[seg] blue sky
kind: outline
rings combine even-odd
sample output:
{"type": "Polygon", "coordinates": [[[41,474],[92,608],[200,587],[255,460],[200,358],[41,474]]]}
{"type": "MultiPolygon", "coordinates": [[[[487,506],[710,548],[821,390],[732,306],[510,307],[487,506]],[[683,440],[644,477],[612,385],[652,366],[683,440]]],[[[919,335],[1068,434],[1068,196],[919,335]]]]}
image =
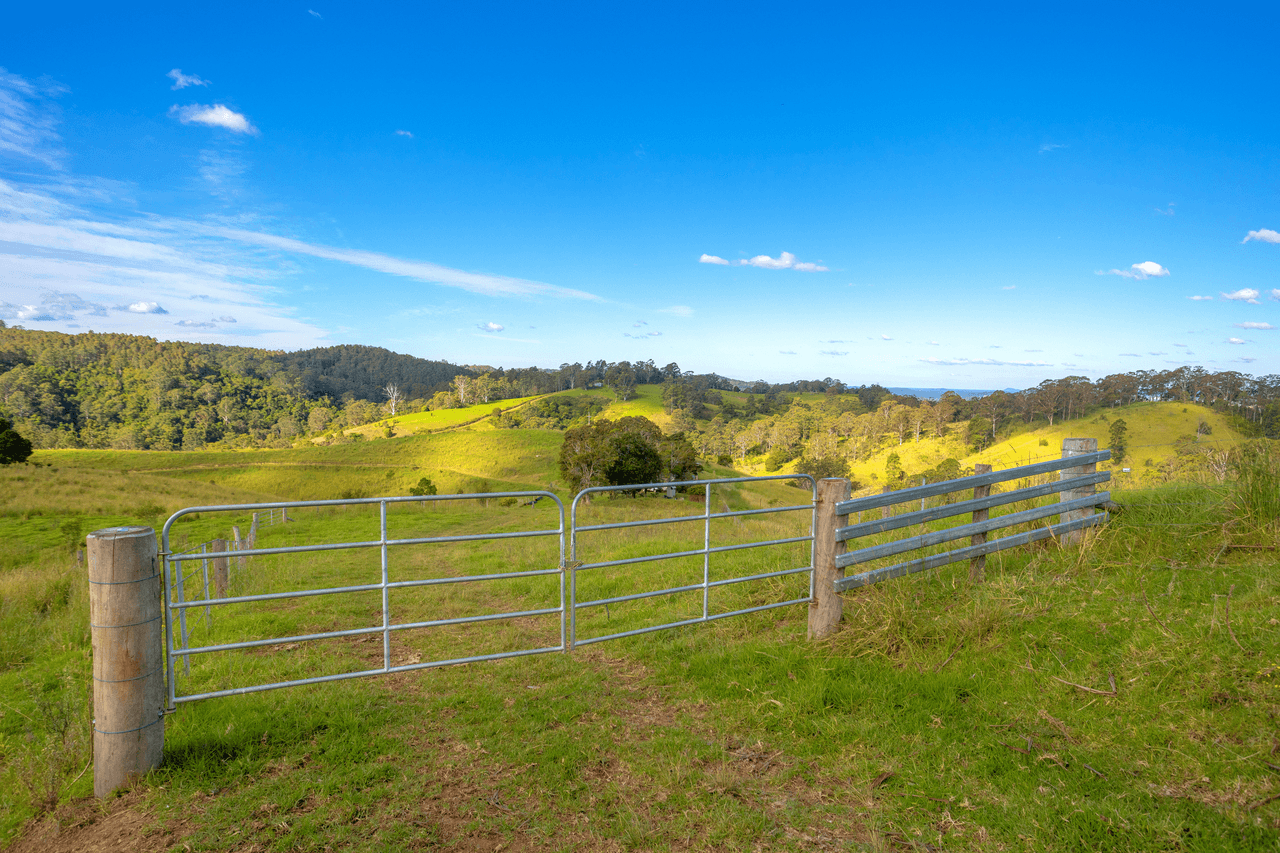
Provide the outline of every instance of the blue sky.
{"type": "Polygon", "coordinates": [[[1196,364],[1257,375],[1280,373],[1280,148],[1275,10],[1255,6],[1218,12],[1151,6],[1038,7],[673,5],[391,5],[305,2],[131,7],[31,4],[7,10],[0,64],[0,319],[34,329],[111,331],[288,349],[355,342],[458,363],[554,367],[565,361],[643,359],[748,379],[822,378],[922,387],[1028,387],[1044,379],[1196,364]]]}

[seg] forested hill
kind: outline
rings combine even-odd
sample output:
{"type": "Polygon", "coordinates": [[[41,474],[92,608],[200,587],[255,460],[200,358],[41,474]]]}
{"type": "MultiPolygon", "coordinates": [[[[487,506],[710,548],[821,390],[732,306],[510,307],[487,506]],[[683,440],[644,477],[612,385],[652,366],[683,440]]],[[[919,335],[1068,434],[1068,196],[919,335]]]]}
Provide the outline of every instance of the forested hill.
{"type": "Polygon", "coordinates": [[[384,390],[389,383],[395,384],[407,399],[424,399],[439,391],[447,389],[456,375],[475,375],[472,370],[446,362],[425,360],[376,347],[359,345],[341,345],[273,355],[285,371],[299,379],[305,392],[313,398],[327,397],[341,401],[344,397],[381,402],[384,398],[384,390]]]}
{"type": "Polygon", "coordinates": [[[38,447],[108,447],[150,449],[253,446],[288,441],[301,433],[335,424],[358,424],[380,417],[387,384],[397,385],[403,400],[424,399],[448,387],[456,375],[472,376],[474,371],[442,361],[431,361],[366,346],[338,346],[287,353],[247,347],[161,341],[145,336],[87,333],[74,335],[0,327],[0,413],[38,447]]]}

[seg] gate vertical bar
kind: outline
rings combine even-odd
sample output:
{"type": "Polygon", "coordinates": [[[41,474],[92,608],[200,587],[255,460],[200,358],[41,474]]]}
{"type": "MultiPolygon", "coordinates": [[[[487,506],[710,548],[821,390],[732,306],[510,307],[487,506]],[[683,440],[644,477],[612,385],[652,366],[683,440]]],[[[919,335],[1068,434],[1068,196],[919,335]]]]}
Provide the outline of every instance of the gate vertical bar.
{"type": "Polygon", "coordinates": [[[162,562],[163,582],[162,597],[162,612],[164,619],[166,682],[166,688],[168,695],[166,706],[171,712],[176,706],[176,693],[175,672],[173,660],[174,644],[174,637],[170,605],[173,585],[172,578],[176,576],[178,565],[169,561],[168,532],[166,528],[161,535],[160,558],[162,562]]]}
{"type": "MultiPolygon", "coordinates": [[[[210,600],[209,585],[209,561],[206,556],[201,562],[203,585],[203,596],[206,601],[210,600]]],[[[206,625],[206,630],[211,629],[211,607],[206,605],[205,609],[206,625]]],[[[206,555],[208,551],[207,543],[201,545],[201,553],[206,555]]]]}
{"type": "Polygon", "coordinates": [[[704,487],[704,539],[703,558],[704,562],[702,598],[703,599],[702,618],[707,620],[709,613],[709,582],[710,526],[711,502],[712,495],[710,482],[704,487]]]}
{"type": "Polygon", "coordinates": [[[391,665],[390,644],[389,591],[387,516],[387,504],[384,499],[380,504],[380,541],[381,563],[381,588],[383,623],[384,670],[389,670],[391,665]]]}
{"type": "MultiPolygon", "coordinates": [[[[179,610],[178,619],[180,631],[181,647],[185,651],[188,647],[188,632],[186,618],[187,607],[179,610]]],[[[181,563],[175,563],[177,601],[180,605],[185,601],[184,592],[184,579],[183,574],[184,568],[181,563]]],[[[183,655],[184,675],[190,676],[190,657],[183,655]]]]}

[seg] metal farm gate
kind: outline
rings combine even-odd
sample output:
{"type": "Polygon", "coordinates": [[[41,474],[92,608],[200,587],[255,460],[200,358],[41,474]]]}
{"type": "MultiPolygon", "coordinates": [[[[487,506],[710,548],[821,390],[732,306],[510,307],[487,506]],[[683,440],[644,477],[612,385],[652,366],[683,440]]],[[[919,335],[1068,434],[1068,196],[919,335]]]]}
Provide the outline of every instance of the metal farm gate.
{"type": "Polygon", "coordinates": [[[173,514],[162,527],[161,546],[168,711],[180,703],[296,686],[552,652],[567,652],[577,646],[808,602],[813,596],[814,478],[796,474],[765,477],[728,478],[588,489],[574,497],[570,526],[566,525],[565,506],[555,494],[545,491],[345,499],[190,507],[173,514]],[[378,538],[237,549],[219,553],[224,573],[253,574],[253,558],[297,555],[296,560],[329,551],[376,551],[381,577],[373,582],[218,596],[225,583],[217,583],[211,595],[208,579],[210,555],[203,549],[181,553],[172,547],[173,525],[184,517],[222,513],[279,513],[285,519],[290,511],[369,507],[378,512],[378,538]],[[248,684],[180,693],[178,660],[188,674],[193,656],[297,645],[345,637],[380,637],[382,665],[353,671],[248,684]],[[207,620],[217,621],[219,608],[263,602],[279,602],[282,607],[297,599],[374,593],[380,597],[380,615],[375,624],[285,636],[191,645],[186,612],[204,608],[207,620]],[[559,604],[541,608],[396,622],[393,616],[392,594],[420,588],[553,576],[559,576],[559,604]],[[394,634],[410,630],[517,619],[527,617],[556,617],[559,622],[559,643],[491,653],[426,661],[394,662],[391,642],[394,634]],[[497,499],[532,505],[543,500],[555,503],[557,524],[539,529],[428,536],[395,536],[389,528],[388,508],[453,501],[497,499]],[[555,564],[540,568],[430,577],[399,577],[396,554],[412,546],[509,540],[553,539],[559,556],[555,564]],[[702,488],[702,514],[578,526],[579,508],[596,495],[649,490],[702,488]],[[702,561],[701,581],[666,588],[579,601],[579,574],[658,561],[698,559],[702,561]],[[648,527],[701,523],[702,547],[592,562],[578,560],[584,535],[648,527]],[[701,615],[645,627],[578,638],[578,613],[628,602],[659,598],[701,592],[701,615]],[[712,512],[713,486],[772,480],[807,481],[805,504],[712,512]],[[808,534],[774,539],[715,544],[711,522],[790,512],[808,513],[808,534]],[[743,576],[715,575],[713,556],[750,549],[810,542],[808,564],[743,576]],[[801,574],[809,573],[806,595],[727,611],[716,611],[711,605],[713,591],[731,585],[801,574]],[[195,590],[186,586],[197,574],[201,581],[195,590]],[[184,567],[200,563],[193,573],[184,567]]]}

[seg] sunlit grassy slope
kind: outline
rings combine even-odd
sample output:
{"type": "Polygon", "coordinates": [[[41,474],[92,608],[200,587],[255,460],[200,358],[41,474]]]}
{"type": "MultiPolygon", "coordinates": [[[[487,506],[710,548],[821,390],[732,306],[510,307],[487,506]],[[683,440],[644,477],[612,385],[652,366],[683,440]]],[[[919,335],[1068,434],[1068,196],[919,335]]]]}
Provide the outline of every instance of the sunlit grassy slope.
{"type": "Polygon", "coordinates": [[[1206,407],[1172,402],[1136,404],[1100,412],[1085,418],[1055,423],[1051,428],[1039,419],[1032,429],[1024,424],[1016,424],[1011,435],[1005,435],[993,446],[978,454],[968,453],[963,443],[965,423],[950,424],[945,438],[922,437],[918,444],[909,436],[902,445],[891,444],[867,460],[851,464],[851,476],[865,487],[879,489],[883,483],[886,460],[891,453],[898,453],[904,470],[911,472],[926,470],[951,457],[970,469],[976,462],[990,464],[997,470],[1060,457],[1063,438],[1096,438],[1100,449],[1110,446],[1109,430],[1112,422],[1123,417],[1127,427],[1128,453],[1125,462],[1113,468],[1130,467],[1129,477],[1135,484],[1150,476],[1163,463],[1175,455],[1174,444],[1181,436],[1195,436],[1198,423],[1204,420],[1213,431],[1200,439],[1202,443],[1221,448],[1239,443],[1243,438],[1229,426],[1225,417],[1206,407]]]}

